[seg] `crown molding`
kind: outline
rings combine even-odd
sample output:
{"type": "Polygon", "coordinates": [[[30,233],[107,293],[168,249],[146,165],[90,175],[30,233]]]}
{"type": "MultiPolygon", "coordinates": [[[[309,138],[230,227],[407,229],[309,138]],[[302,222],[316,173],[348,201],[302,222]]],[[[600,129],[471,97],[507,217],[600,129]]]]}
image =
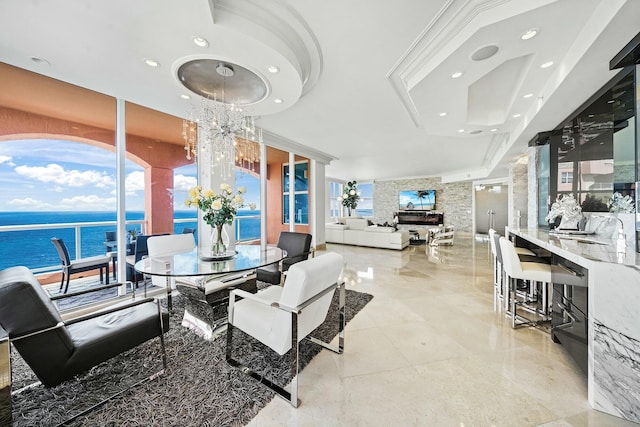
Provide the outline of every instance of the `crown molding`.
{"type": "Polygon", "coordinates": [[[330,162],[338,158],[301,144],[272,132],[263,129],[263,140],[265,145],[282,150],[282,151],[291,152],[325,164],[330,164],[330,162]]]}

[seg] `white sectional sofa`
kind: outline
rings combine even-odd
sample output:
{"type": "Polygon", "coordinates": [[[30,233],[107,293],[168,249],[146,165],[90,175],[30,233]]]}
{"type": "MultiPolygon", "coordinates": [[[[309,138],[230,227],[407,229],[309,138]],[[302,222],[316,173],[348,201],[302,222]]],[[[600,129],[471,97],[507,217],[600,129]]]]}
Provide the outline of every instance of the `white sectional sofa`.
{"type": "Polygon", "coordinates": [[[373,225],[368,225],[367,219],[359,218],[345,218],[337,223],[330,223],[326,224],[326,242],[362,246],[381,248],[401,250],[409,245],[410,233],[406,230],[396,230],[392,227],[385,227],[373,225]]]}

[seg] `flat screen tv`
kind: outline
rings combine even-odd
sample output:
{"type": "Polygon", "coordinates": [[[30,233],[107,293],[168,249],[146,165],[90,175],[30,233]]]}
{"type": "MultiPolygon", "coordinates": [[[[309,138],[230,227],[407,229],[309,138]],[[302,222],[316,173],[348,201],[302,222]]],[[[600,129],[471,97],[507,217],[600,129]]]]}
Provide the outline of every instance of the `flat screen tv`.
{"type": "Polygon", "coordinates": [[[410,211],[414,210],[425,211],[434,210],[436,202],[436,191],[432,189],[432,190],[399,191],[399,210],[404,211],[410,211]]]}

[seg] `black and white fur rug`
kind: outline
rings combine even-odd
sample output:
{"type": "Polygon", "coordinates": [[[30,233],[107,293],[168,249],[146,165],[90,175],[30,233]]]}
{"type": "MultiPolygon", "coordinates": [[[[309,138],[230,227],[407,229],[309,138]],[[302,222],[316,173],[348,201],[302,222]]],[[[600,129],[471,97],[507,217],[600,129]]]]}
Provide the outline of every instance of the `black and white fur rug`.
{"type": "MultiPolygon", "coordinates": [[[[179,295],[173,301],[169,332],[165,336],[167,356],[167,371],[157,378],[132,388],[94,411],[73,421],[72,426],[244,426],[275,396],[273,392],[226,363],[226,333],[213,341],[207,341],[181,326],[185,299],[179,295]]],[[[46,388],[40,385],[13,396],[13,426],[54,426],[162,368],[160,342],[154,339],[95,367],[88,372],[53,388],[46,388]]],[[[291,379],[288,375],[288,354],[281,357],[260,343],[235,329],[233,356],[243,361],[249,361],[255,369],[281,384],[287,384],[291,379]]],[[[36,376],[12,348],[12,389],[16,390],[37,380],[36,376]]],[[[337,294],[331,306],[327,320],[312,335],[329,342],[338,332],[337,294]]],[[[373,298],[370,294],[346,290],[346,322],[350,320],[373,298]]],[[[300,345],[301,368],[305,366],[321,351],[321,347],[303,339],[300,345]]],[[[44,349],[41,357],[47,357],[44,349]]],[[[348,347],[348,335],[345,341],[348,347]]]]}

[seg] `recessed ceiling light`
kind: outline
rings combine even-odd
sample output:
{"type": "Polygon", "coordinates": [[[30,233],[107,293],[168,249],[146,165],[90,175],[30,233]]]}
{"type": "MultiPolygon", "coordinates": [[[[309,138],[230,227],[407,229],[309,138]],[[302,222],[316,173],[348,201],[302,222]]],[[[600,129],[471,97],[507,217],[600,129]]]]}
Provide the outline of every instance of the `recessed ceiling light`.
{"type": "Polygon", "coordinates": [[[525,99],[533,97],[534,94],[532,93],[528,93],[524,95],[523,94],[523,98],[525,98],[525,99]]]}
{"type": "Polygon", "coordinates": [[[607,103],[610,104],[614,103],[614,100],[608,100],[607,103]]]}
{"type": "Polygon", "coordinates": [[[272,66],[268,66],[267,69],[269,72],[274,74],[279,72],[279,68],[276,66],[270,65],[272,66]]]}
{"type": "Polygon", "coordinates": [[[189,95],[185,94],[181,94],[180,97],[183,99],[187,100],[191,98],[189,95]]]}
{"type": "Polygon", "coordinates": [[[456,79],[462,76],[463,74],[462,72],[458,71],[456,72],[455,72],[450,75],[452,77],[450,78],[456,79]]]}
{"type": "Polygon", "coordinates": [[[520,114],[513,114],[512,117],[514,118],[518,118],[522,115],[520,114]]]}
{"type": "Polygon", "coordinates": [[[497,128],[493,128],[489,130],[492,132],[496,132],[499,130],[497,128]]]}
{"type": "Polygon", "coordinates": [[[279,104],[280,104],[284,101],[283,100],[279,98],[275,98],[277,99],[274,99],[274,103],[279,104]]]}
{"type": "Polygon", "coordinates": [[[520,35],[522,36],[520,36],[522,40],[528,40],[536,36],[537,34],[537,30],[535,29],[531,29],[520,35]]]}
{"type": "Polygon", "coordinates": [[[201,47],[206,47],[210,44],[209,43],[205,38],[197,36],[194,36],[192,39],[193,42],[196,46],[201,47]]]}
{"type": "Polygon", "coordinates": [[[441,117],[443,117],[447,115],[447,114],[446,112],[442,112],[438,115],[441,117]]]}
{"type": "Polygon", "coordinates": [[[151,67],[156,68],[160,66],[160,63],[157,61],[153,59],[148,58],[144,60],[145,64],[151,67]]]}
{"type": "Polygon", "coordinates": [[[460,133],[462,133],[466,130],[462,129],[459,129],[458,132],[460,133]]]}
{"type": "Polygon", "coordinates": [[[551,67],[554,63],[553,61],[550,61],[546,62],[540,65],[540,68],[547,68],[551,67]]]}
{"type": "Polygon", "coordinates": [[[30,58],[34,63],[46,65],[50,65],[49,61],[46,60],[46,59],[39,57],[32,57],[30,58]]]}

